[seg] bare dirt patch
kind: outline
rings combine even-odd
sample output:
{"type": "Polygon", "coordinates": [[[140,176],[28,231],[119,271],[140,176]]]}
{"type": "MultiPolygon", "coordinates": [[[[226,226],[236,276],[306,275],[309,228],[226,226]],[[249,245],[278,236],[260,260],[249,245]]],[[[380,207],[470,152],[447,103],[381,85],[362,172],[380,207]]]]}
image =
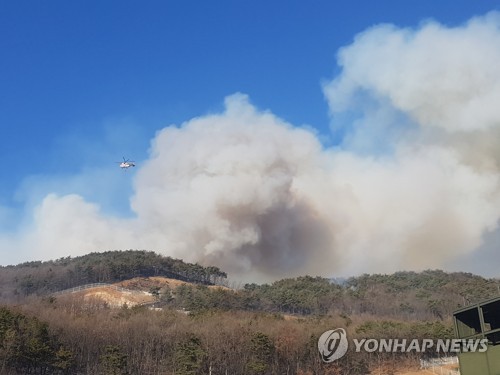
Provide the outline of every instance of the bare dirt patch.
{"type": "Polygon", "coordinates": [[[154,302],[154,298],[151,294],[142,292],[137,292],[118,290],[111,288],[103,288],[101,289],[93,289],[86,291],[84,299],[95,298],[99,298],[104,300],[111,306],[116,307],[120,307],[126,304],[129,306],[133,306],[144,303],[154,302]]]}
{"type": "MultiPolygon", "coordinates": [[[[182,285],[197,285],[191,283],[175,279],[159,276],[154,277],[140,277],[122,281],[114,284],[121,287],[133,290],[137,290],[148,291],[152,288],[157,287],[161,288],[168,287],[174,289],[182,285]]],[[[209,288],[214,288],[231,289],[224,286],[210,285],[209,288]]]]}
{"type": "Polygon", "coordinates": [[[84,299],[82,300],[89,304],[95,304],[96,301],[102,301],[111,307],[122,307],[123,305],[134,306],[146,303],[151,303],[155,301],[154,296],[148,293],[140,291],[132,291],[118,290],[115,288],[108,286],[101,286],[76,292],[59,297],[61,298],[84,299]]]}

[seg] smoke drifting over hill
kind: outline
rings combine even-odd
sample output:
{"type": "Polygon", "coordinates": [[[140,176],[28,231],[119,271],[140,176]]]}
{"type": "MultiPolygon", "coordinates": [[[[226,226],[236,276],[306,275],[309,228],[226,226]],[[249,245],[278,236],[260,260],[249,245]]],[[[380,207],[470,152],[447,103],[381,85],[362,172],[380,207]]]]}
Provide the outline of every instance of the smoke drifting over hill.
{"type": "Polygon", "coordinates": [[[425,23],[419,29],[401,29],[391,25],[376,26],[358,35],[352,44],[339,51],[340,75],[322,85],[331,111],[333,138],[341,140],[333,147],[324,147],[312,131],[288,124],[271,113],[255,108],[243,93],[227,97],[225,112],[194,118],[179,126],[169,126],[158,132],[152,141],[150,158],[138,168],[131,206],[137,217],[130,220],[103,216],[97,206],[76,195],[48,195],[35,211],[33,227],[15,237],[3,238],[0,244],[5,253],[15,250],[34,259],[46,259],[103,250],[135,248],[153,250],[186,260],[219,265],[233,277],[270,279],[309,273],[327,275],[443,267],[450,261],[480,248],[485,234],[498,230],[500,211],[500,24],[500,14],[494,13],[472,20],[462,27],[448,28],[434,22],[425,23]]]}

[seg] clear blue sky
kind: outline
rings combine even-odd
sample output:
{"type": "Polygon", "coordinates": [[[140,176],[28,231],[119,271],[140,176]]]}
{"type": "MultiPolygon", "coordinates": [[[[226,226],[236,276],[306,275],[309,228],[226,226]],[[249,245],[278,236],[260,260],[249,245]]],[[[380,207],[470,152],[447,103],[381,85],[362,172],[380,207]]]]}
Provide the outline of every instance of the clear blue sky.
{"type": "Polygon", "coordinates": [[[65,148],[66,138],[79,138],[110,148],[115,159],[125,154],[138,159],[145,156],[149,140],[159,128],[172,123],[178,123],[219,108],[225,96],[238,91],[248,94],[254,104],[263,109],[271,109],[274,113],[295,124],[309,124],[325,132],[328,124],[327,109],[320,87],[321,79],[333,77],[335,70],[335,58],[338,48],[351,42],[355,34],[375,24],[387,22],[402,26],[415,26],[428,17],[448,25],[459,24],[471,17],[496,8],[497,1],[398,1],[261,1],[112,1],[15,1],[1,0],[0,5],[0,123],[2,130],[0,153],[3,166],[0,170],[1,192],[0,203],[10,205],[16,189],[26,176],[33,174],[72,173],[85,165],[105,161],[84,151],[65,148]],[[107,127],[121,122],[129,127],[138,126],[134,139],[120,138],[110,145],[105,139],[107,127]]]}
{"type": "Polygon", "coordinates": [[[147,158],[150,141],[158,130],[222,108],[224,97],[237,92],[248,94],[252,103],[261,109],[266,109],[295,125],[309,124],[327,137],[329,133],[328,109],[321,87],[321,81],[336,75],[336,55],[339,48],[350,44],[357,33],[380,23],[391,23],[401,27],[416,27],[424,20],[432,18],[447,26],[459,25],[470,18],[499,8],[499,1],[446,0],[392,1],[353,0],[275,1],[266,0],[170,1],[53,0],[49,1],[0,0],[0,161],[0,206],[5,213],[1,225],[15,226],[23,208],[52,190],[62,194],[75,192],[100,203],[105,210],[119,210],[131,194],[130,176],[117,169],[114,162],[125,156],[140,161],[147,158]],[[88,173],[94,169],[120,174],[105,187],[97,180],[93,186],[85,187],[70,177],[88,173]]]}

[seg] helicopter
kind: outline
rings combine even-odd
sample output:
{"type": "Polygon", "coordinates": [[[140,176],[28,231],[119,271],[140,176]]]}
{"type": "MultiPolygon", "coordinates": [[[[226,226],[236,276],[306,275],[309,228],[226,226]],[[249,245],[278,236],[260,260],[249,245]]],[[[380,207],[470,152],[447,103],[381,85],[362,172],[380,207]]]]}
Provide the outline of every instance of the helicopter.
{"type": "Polygon", "coordinates": [[[130,167],[135,167],[135,162],[127,159],[126,160],[124,156],[123,158],[123,161],[117,162],[115,163],[119,163],[119,167],[126,170],[127,169],[130,167]]]}

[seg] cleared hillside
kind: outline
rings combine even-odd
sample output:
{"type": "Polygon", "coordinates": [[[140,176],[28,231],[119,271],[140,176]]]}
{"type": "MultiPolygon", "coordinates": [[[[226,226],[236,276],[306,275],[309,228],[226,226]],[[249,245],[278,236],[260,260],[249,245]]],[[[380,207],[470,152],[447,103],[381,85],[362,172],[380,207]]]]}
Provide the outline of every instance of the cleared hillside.
{"type": "MultiPolygon", "coordinates": [[[[167,304],[161,300],[167,290],[171,292],[172,299],[174,298],[177,287],[191,287],[196,285],[185,281],[164,277],[157,276],[155,277],[140,277],[127,280],[112,284],[89,284],[65,290],[52,294],[52,296],[62,301],[77,301],[90,305],[101,305],[112,308],[131,307],[143,305],[151,305],[155,303],[164,306],[167,304]]],[[[209,285],[208,289],[218,289],[231,290],[223,286],[209,285]]]]}

